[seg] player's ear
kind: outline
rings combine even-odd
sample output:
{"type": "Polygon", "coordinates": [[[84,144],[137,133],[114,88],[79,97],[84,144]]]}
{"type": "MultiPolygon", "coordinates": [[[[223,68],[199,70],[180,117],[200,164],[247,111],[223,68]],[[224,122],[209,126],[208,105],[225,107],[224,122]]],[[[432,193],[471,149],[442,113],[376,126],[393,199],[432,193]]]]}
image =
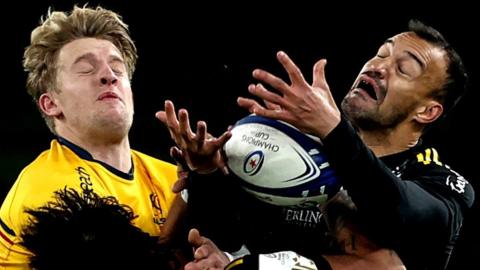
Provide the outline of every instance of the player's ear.
{"type": "Polygon", "coordinates": [[[443,112],[443,106],[437,101],[433,100],[429,100],[427,103],[417,108],[414,118],[417,122],[424,124],[427,124],[433,122],[440,117],[443,112]]]}
{"type": "Polygon", "coordinates": [[[59,116],[62,112],[60,107],[58,105],[57,101],[50,92],[45,92],[40,96],[38,100],[38,104],[40,109],[44,114],[48,116],[53,117],[59,116]]]}

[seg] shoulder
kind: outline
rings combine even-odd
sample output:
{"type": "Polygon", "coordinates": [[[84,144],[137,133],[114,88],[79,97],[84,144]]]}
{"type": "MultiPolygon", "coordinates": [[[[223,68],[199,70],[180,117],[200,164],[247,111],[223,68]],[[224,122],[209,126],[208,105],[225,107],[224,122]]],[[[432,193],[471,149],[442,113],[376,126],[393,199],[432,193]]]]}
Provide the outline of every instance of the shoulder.
{"type": "Polygon", "coordinates": [[[75,168],[81,165],[82,160],[69,149],[64,147],[55,140],[52,140],[50,149],[44,151],[36,157],[37,158],[24,168],[19,175],[17,182],[28,182],[29,185],[37,186],[46,185],[47,182],[53,182],[49,179],[54,179],[75,173],[74,167],[75,168]]]}
{"type": "MultiPolygon", "coordinates": [[[[43,203],[45,199],[50,199],[53,195],[53,191],[64,187],[76,183],[78,173],[76,168],[81,166],[81,160],[72,152],[63,148],[55,139],[51,144],[51,148],[40,153],[35,160],[22,169],[8,195],[14,201],[18,201],[21,203],[38,201],[43,203]]],[[[25,206],[29,206],[27,203],[25,206]]]]}
{"type": "Polygon", "coordinates": [[[176,165],[173,164],[169,162],[165,161],[159,159],[143,153],[135,150],[132,150],[132,158],[136,161],[140,162],[145,165],[151,167],[155,167],[159,169],[176,171],[176,165]]]}
{"type": "Polygon", "coordinates": [[[0,216],[2,220],[15,231],[19,231],[26,217],[24,213],[24,208],[37,208],[53,198],[53,191],[68,186],[75,186],[71,176],[76,174],[75,170],[71,166],[67,166],[68,163],[64,157],[60,157],[58,151],[51,149],[43,152],[33,161],[22,170],[5,198],[0,211],[0,216]]]}
{"type": "Polygon", "coordinates": [[[164,161],[132,149],[132,158],[134,163],[136,174],[138,173],[142,175],[147,175],[152,178],[159,179],[164,179],[168,181],[173,183],[177,178],[177,167],[173,164],[169,162],[164,161]]]}
{"type": "Polygon", "coordinates": [[[408,170],[409,172],[407,176],[418,179],[417,183],[428,188],[435,187],[441,195],[452,196],[460,201],[468,208],[472,206],[475,194],[473,188],[467,179],[443,161],[439,152],[434,147],[429,147],[427,148],[422,148],[414,151],[409,163],[410,163],[408,170]]]}

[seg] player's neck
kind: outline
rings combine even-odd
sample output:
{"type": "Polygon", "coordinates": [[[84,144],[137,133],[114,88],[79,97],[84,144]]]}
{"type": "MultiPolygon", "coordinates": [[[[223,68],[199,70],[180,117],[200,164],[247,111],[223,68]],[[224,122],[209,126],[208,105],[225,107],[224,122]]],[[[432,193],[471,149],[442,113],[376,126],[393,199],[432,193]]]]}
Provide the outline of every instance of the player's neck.
{"type": "Polygon", "coordinates": [[[346,254],[362,257],[372,252],[379,249],[378,247],[361,234],[352,230],[346,228],[342,228],[337,235],[337,240],[340,246],[346,254]]]}
{"type": "Polygon", "coordinates": [[[378,157],[389,155],[405,151],[416,145],[421,135],[421,130],[414,130],[411,126],[405,125],[400,125],[393,129],[378,131],[360,131],[360,135],[362,139],[365,143],[375,154],[378,157]]]}
{"type": "Polygon", "coordinates": [[[91,150],[87,149],[94,158],[103,162],[123,172],[128,173],[132,167],[131,158],[131,153],[128,138],[126,137],[121,143],[111,144],[91,144],[90,148],[91,150]]]}
{"type": "Polygon", "coordinates": [[[129,143],[128,136],[118,139],[114,139],[97,136],[94,136],[82,134],[76,134],[68,132],[65,132],[58,135],[87,151],[95,159],[111,166],[122,172],[128,173],[132,167],[131,158],[131,151],[129,143]]]}
{"type": "Polygon", "coordinates": [[[380,248],[365,255],[363,258],[367,261],[373,262],[372,266],[376,266],[369,269],[374,269],[397,270],[406,270],[405,266],[396,252],[392,250],[384,248],[380,248]]]}
{"type": "Polygon", "coordinates": [[[361,234],[352,230],[347,229],[340,234],[342,247],[343,247],[345,254],[350,255],[367,263],[365,264],[361,263],[357,266],[365,265],[370,267],[357,267],[353,269],[377,269],[400,270],[406,269],[401,260],[398,256],[395,251],[380,247],[361,234]]]}

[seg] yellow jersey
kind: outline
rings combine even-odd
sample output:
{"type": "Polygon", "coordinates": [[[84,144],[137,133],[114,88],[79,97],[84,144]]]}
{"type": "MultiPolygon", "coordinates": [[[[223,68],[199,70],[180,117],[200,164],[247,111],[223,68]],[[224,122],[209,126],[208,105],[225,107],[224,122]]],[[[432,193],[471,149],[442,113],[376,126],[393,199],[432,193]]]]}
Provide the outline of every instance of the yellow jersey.
{"type": "Polygon", "coordinates": [[[19,245],[21,239],[19,238],[22,228],[28,220],[28,216],[24,212],[25,208],[37,208],[54,199],[54,191],[68,187],[72,187],[87,194],[93,191],[101,196],[115,196],[121,204],[129,205],[138,216],[134,221],[135,225],[152,235],[159,235],[176,195],[170,189],[177,178],[175,165],[154,158],[134,150],[131,151],[132,167],[129,173],[124,173],[100,161],[96,160],[85,150],[59,137],[60,139],[51,141],[51,148],[38,156],[33,162],[23,169],[4,201],[0,210],[0,269],[28,269],[29,252],[19,245]]]}

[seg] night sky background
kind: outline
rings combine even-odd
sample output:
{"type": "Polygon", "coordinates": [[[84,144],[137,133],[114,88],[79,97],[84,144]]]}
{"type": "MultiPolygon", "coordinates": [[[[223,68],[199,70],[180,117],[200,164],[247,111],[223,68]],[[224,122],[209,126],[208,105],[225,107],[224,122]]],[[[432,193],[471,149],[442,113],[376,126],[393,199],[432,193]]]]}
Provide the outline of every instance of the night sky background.
{"type": "MultiPolygon", "coordinates": [[[[364,63],[373,56],[385,39],[405,30],[410,18],[417,18],[441,31],[463,58],[471,79],[470,90],[450,119],[425,138],[426,143],[435,145],[444,161],[467,178],[479,193],[480,188],[479,175],[475,168],[479,143],[477,134],[479,71],[477,15],[469,13],[474,9],[459,2],[421,8],[407,2],[369,3],[348,4],[338,1],[338,7],[325,7],[322,1],[304,3],[297,1],[273,4],[249,3],[245,1],[214,3],[199,0],[193,4],[185,1],[152,3],[154,1],[89,1],[90,6],[101,5],[120,13],[129,27],[138,49],[139,59],[132,83],[135,101],[135,119],[130,135],[132,148],[171,162],[167,151],[172,144],[166,129],[154,116],[156,111],[162,109],[165,99],[171,99],[179,107],[188,108],[192,121],[205,120],[211,133],[218,136],[230,125],[248,113],[235,104],[237,96],[248,96],[247,86],[254,81],[250,73],[258,66],[288,79],[275,57],[277,50],[285,50],[302,70],[306,78],[311,78],[313,64],[321,58],[327,58],[326,76],[335,99],[339,102],[351,85],[364,63]]],[[[82,6],[85,2],[59,1],[13,1],[3,5],[2,28],[2,104],[0,108],[2,142],[0,153],[0,200],[5,196],[21,169],[29,163],[42,151],[48,148],[52,137],[25,89],[26,74],[21,65],[24,47],[28,46],[30,33],[50,6],[55,10],[70,10],[75,2],[82,6]]],[[[477,202],[466,221],[449,269],[460,269],[465,265],[476,265],[474,258],[479,252],[479,222],[472,219],[480,212],[477,202]]]]}

